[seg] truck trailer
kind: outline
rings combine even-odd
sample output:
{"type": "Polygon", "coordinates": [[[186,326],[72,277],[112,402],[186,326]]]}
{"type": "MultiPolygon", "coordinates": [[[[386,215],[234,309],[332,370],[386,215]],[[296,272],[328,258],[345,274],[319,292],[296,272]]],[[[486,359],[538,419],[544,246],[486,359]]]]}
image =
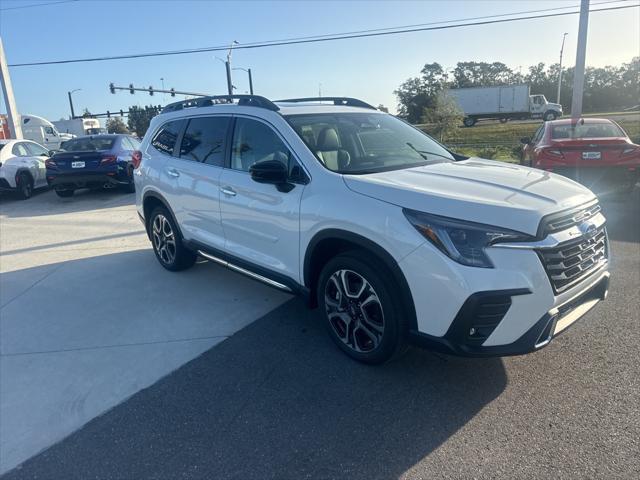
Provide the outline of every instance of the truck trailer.
{"type": "Polygon", "coordinates": [[[533,119],[540,118],[547,122],[562,116],[562,105],[548,102],[544,95],[538,94],[530,95],[530,85],[524,84],[519,85],[512,85],[450,89],[444,94],[454,99],[465,115],[463,122],[465,126],[472,127],[479,119],[493,119],[505,122],[511,119],[533,119]]]}

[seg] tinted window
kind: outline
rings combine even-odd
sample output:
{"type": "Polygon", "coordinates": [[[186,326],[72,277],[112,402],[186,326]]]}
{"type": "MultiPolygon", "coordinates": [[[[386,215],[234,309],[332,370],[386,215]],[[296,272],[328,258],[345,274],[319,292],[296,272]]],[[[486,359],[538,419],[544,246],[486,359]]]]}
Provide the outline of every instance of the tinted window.
{"type": "Polygon", "coordinates": [[[168,155],[173,155],[174,148],[179,134],[184,122],[183,120],[175,120],[177,121],[172,121],[165,124],[157,131],[151,141],[151,145],[157,150],[168,155]]]}
{"type": "Polygon", "coordinates": [[[128,137],[128,138],[132,145],[134,149],[138,149],[140,148],[141,142],[135,138],[133,137],[128,137]]]}
{"type": "Polygon", "coordinates": [[[26,143],[24,144],[31,155],[38,156],[48,156],[48,150],[45,148],[37,144],[33,143],[26,143]]]}
{"type": "Polygon", "coordinates": [[[25,143],[19,143],[15,144],[12,150],[13,155],[20,156],[29,156],[29,153],[26,148],[24,144],[25,143]]]}
{"type": "Polygon", "coordinates": [[[552,139],[558,139],[592,138],[623,137],[627,136],[617,126],[611,123],[606,123],[589,123],[573,125],[570,124],[554,126],[552,130],[552,139]]]}
{"type": "Polygon", "coordinates": [[[289,163],[290,153],[288,149],[272,129],[263,123],[249,119],[243,118],[237,118],[233,140],[232,149],[231,168],[238,170],[248,171],[251,165],[259,162],[271,160],[276,160],[281,161],[289,169],[289,163]]]}
{"type": "Polygon", "coordinates": [[[116,137],[81,137],[69,140],[64,143],[64,150],[69,151],[101,151],[110,150],[114,145],[116,137]]]}
{"type": "Polygon", "coordinates": [[[222,166],[224,162],[225,140],[230,119],[227,117],[214,116],[216,117],[206,117],[194,118],[190,120],[186,129],[181,143],[180,154],[180,158],[202,162],[213,165],[222,166]]]}

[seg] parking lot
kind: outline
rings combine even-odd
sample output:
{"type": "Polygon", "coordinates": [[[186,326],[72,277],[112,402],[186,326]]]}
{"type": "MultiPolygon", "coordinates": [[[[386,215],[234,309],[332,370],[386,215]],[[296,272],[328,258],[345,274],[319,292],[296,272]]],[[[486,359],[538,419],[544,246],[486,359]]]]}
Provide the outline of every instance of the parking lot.
{"type": "Polygon", "coordinates": [[[11,471],[5,478],[428,478],[636,478],[640,469],[640,371],[638,359],[640,298],[640,203],[637,190],[631,199],[604,202],[612,248],[612,281],[609,299],[543,350],[520,358],[463,359],[412,349],[398,360],[380,367],[368,367],[351,361],[333,346],[315,312],[307,311],[301,301],[204,261],[189,271],[174,274],[163,270],[155,259],[133,205],[133,195],[116,192],[80,192],[71,199],[60,199],[48,190],[23,203],[8,196],[0,198],[0,473],[11,471]]]}

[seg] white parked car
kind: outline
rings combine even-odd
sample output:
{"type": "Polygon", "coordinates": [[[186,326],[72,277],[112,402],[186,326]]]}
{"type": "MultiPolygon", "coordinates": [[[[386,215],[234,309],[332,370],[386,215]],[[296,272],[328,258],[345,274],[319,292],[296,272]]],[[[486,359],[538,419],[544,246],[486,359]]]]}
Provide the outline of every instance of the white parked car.
{"type": "Polygon", "coordinates": [[[561,176],[512,164],[458,156],[412,126],[361,101],[347,98],[295,99],[272,102],[262,97],[238,95],[197,99],[169,105],[154,118],[138,152],[134,156],[137,208],[160,264],[170,271],[191,267],[199,255],[279,289],[300,294],[322,309],[330,336],[341,349],[356,360],[379,364],[398,353],[410,342],[451,353],[472,356],[522,354],[539,349],[589,311],[607,295],[609,280],[607,234],[597,198],[586,188],[561,176]]]}
{"type": "Polygon", "coordinates": [[[0,141],[0,190],[9,190],[16,191],[21,198],[26,199],[31,197],[35,188],[47,187],[45,160],[49,158],[51,152],[38,143],[28,140],[21,140],[9,139],[0,141]]]}

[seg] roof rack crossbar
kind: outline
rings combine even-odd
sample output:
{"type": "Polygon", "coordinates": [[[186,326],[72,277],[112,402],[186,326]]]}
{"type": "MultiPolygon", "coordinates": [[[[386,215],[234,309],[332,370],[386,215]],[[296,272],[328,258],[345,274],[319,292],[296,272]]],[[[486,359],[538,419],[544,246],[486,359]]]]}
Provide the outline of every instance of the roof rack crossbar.
{"type": "Polygon", "coordinates": [[[162,109],[161,113],[166,113],[181,110],[187,108],[196,108],[210,106],[218,104],[228,104],[233,103],[233,100],[238,100],[238,105],[243,106],[251,106],[268,109],[274,111],[278,111],[279,107],[274,103],[265,97],[256,95],[226,95],[208,96],[200,97],[182,101],[175,102],[167,105],[162,109]]]}
{"type": "Polygon", "coordinates": [[[328,101],[333,102],[334,105],[350,106],[370,109],[377,110],[377,108],[361,100],[355,98],[347,97],[308,97],[306,98],[299,98],[276,100],[276,102],[289,103],[298,103],[309,102],[328,101]]]}

